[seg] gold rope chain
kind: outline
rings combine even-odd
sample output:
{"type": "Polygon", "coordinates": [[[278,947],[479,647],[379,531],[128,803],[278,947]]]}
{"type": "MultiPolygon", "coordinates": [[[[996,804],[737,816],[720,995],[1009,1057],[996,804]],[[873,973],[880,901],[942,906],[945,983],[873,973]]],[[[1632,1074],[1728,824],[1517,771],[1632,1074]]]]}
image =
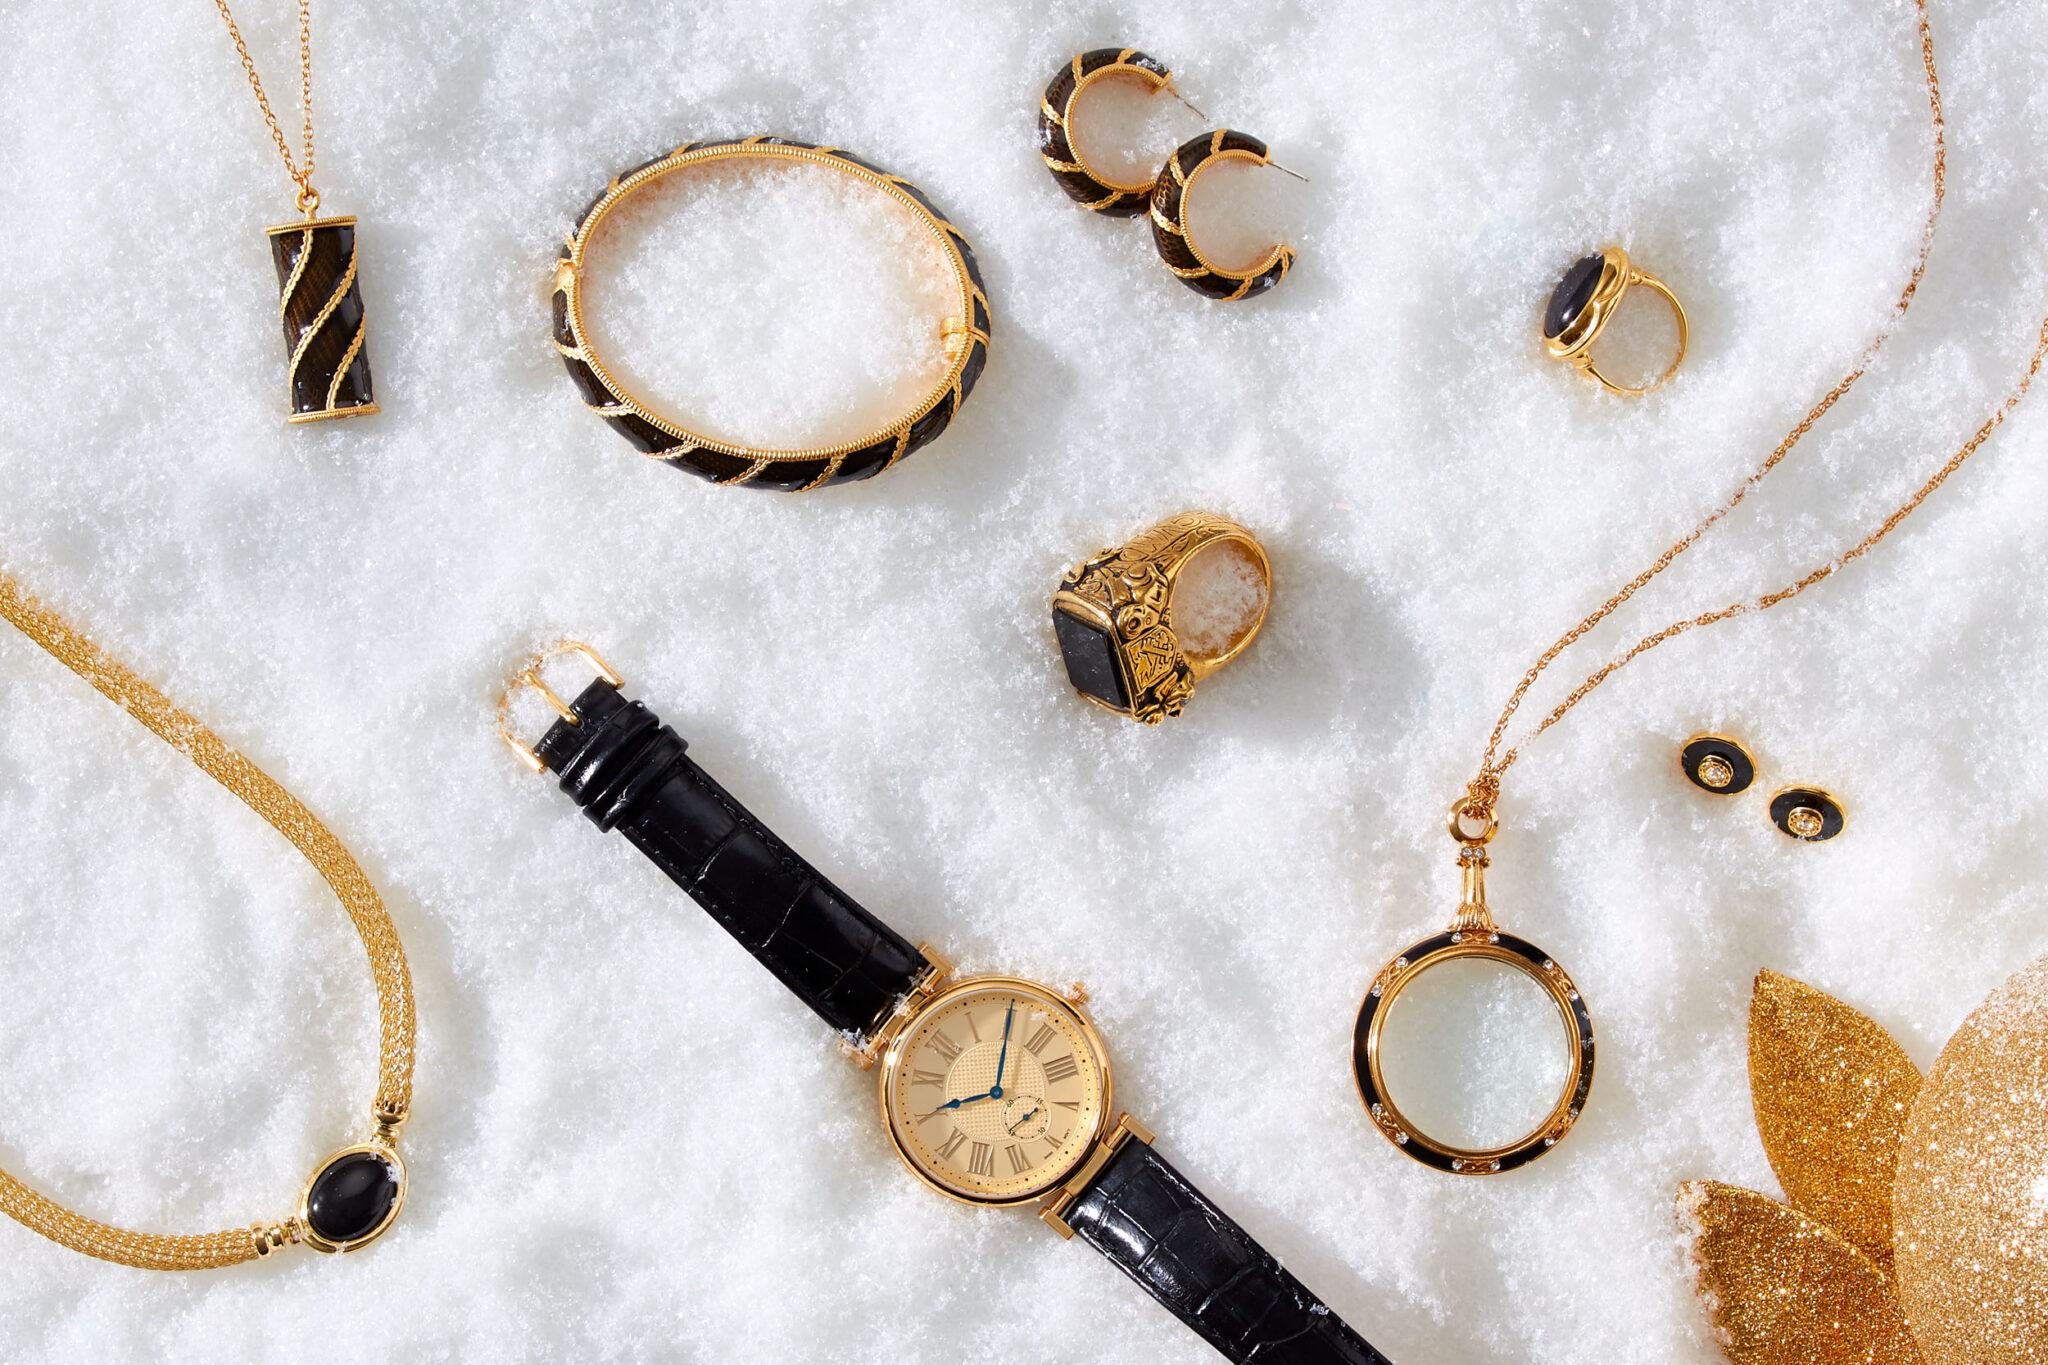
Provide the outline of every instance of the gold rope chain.
{"type": "Polygon", "coordinates": [[[216,0],[216,5],[229,33],[278,151],[291,177],[299,186],[298,207],[310,216],[317,208],[320,196],[310,183],[314,170],[314,149],[309,0],[299,0],[298,7],[301,80],[303,167],[295,161],[286,138],[272,109],[250,53],[225,0],[216,0]]]}
{"type": "Polygon", "coordinates": [[[1520,743],[1495,758],[1510,722],[1538,677],[1563,652],[1640,590],[1733,510],[1783,461],[1796,444],[1861,378],[1910,306],[1925,271],[1945,193],[1945,125],[1925,0],[1916,0],[1919,37],[1934,144],[1932,175],[1933,202],[1922,230],[1919,256],[1884,328],[1865,348],[1854,367],[1803,418],[1727,500],[1617,592],[1558,639],[1521,678],[1494,726],[1478,775],[1469,782],[1458,810],[1482,826],[1491,821],[1502,777],[1526,745],[1547,730],[1617,670],[1663,642],[1694,629],[1745,614],[1766,610],[1805,591],[1874,548],[1974,453],[2024,397],[2048,353],[2048,319],[2044,319],[2041,334],[2024,375],[2006,399],[1938,471],[1862,540],[1783,588],[1751,601],[1739,602],[1674,623],[1646,637],[1586,677],[1520,743]]]}
{"type": "MultiPolygon", "coordinates": [[[[410,1110],[416,1015],[405,953],[384,904],[354,858],[335,835],[283,787],[200,722],[36,600],[11,576],[0,570],[0,615],[234,794],[293,844],[333,889],[362,939],[375,980],[380,1018],[381,1055],[373,1118],[394,1128],[410,1110]]],[[[0,1210],[41,1234],[84,1254],[145,1269],[190,1270],[232,1265],[259,1256],[258,1244],[249,1227],[197,1235],[159,1235],[113,1227],[64,1208],[0,1170],[0,1210]]]]}

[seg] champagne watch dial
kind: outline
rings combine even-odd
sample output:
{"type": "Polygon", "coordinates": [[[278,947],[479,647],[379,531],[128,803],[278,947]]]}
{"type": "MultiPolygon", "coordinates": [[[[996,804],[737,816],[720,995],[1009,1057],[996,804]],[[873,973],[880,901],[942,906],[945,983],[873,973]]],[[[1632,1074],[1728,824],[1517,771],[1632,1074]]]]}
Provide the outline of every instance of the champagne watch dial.
{"type": "Polygon", "coordinates": [[[885,1056],[881,1081],[883,1110],[899,1154],[919,1177],[950,1196],[971,1202],[998,1204],[1025,1202],[1059,1183],[1084,1160],[1103,1129],[1109,1106],[1110,1077],[1099,1036],[1077,1009],[1043,986],[1017,978],[981,977],[965,981],[936,997],[907,1023],[885,1056]]]}

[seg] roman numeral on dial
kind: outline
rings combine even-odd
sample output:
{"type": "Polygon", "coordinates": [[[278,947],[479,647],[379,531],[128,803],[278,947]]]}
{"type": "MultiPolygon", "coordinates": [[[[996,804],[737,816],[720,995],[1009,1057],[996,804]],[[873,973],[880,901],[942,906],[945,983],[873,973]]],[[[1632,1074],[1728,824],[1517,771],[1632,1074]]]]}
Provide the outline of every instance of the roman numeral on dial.
{"type": "Polygon", "coordinates": [[[1045,1064],[1044,1070],[1047,1083],[1056,1083],[1072,1078],[1078,1074],[1078,1066],[1071,1055],[1066,1055],[1045,1064]]]}
{"type": "Polygon", "coordinates": [[[976,1141],[972,1144],[967,1168],[970,1174],[987,1177],[993,1175],[993,1150],[990,1144],[976,1141]]]}
{"type": "Polygon", "coordinates": [[[920,1069],[914,1069],[912,1074],[911,1085],[923,1085],[942,1086],[945,1078],[943,1073],[920,1069]]]}
{"type": "Polygon", "coordinates": [[[935,1031],[931,1037],[929,1046],[948,1063],[955,1061],[961,1053],[961,1046],[955,1043],[942,1031],[935,1031]]]}
{"type": "Polygon", "coordinates": [[[1020,1145],[1012,1143],[1006,1146],[1005,1151],[1014,1174],[1021,1174],[1030,1169],[1031,1164],[1024,1155],[1020,1145]]]}
{"type": "Polygon", "coordinates": [[[1056,1032],[1051,1024],[1042,1022],[1025,1042],[1024,1047],[1035,1056],[1041,1054],[1044,1048],[1052,1042],[1056,1036],[1056,1032]]]}
{"type": "Polygon", "coordinates": [[[1078,1112],[1081,1103],[1077,1101],[1058,1100],[1053,1102],[1056,1106],[1066,1108],[1072,1111],[1078,1112]]]}

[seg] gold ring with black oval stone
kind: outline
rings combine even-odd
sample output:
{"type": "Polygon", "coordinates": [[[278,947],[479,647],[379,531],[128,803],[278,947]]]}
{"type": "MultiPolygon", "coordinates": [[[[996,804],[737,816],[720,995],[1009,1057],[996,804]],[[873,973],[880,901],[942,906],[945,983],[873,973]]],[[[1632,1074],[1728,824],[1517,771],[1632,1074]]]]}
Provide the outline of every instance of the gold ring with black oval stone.
{"type": "Polygon", "coordinates": [[[1150,725],[1180,714],[1196,683],[1245,651],[1262,626],[1271,598],[1271,568],[1262,546],[1244,526],[1213,513],[1191,512],[1171,517],[1070,571],[1052,598],[1054,632],[1071,684],[1089,702],[1150,725]],[[1225,541],[1242,545],[1263,582],[1264,592],[1249,621],[1216,653],[1196,654],[1184,650],[1173,624],[1173,591],[1184,568],[1203,551],[1225,541]]]}
{"type": "Polygon", "coordinates": [[[1755,778],[1755,766],[1752,756],[1738,741],[1723,735],[1708,733],[1692,736],[1683,747],[1680,756],[1680,766],[1687,779],[1700,788],[1718,795],[1733,795],[1750,788],[1755,778]]]}
{"type": "Polygon", "coordinates": [[[1113,217],[1136,217],[1145,214],[1157,176],[1138,183],[1117,183],[1090,165],[1074,139],[1071,121],[1081,92],[1101,80],[1119,78],[1136,80],[1153,92],[1172,89],[1172,73],[1163,63],[1140,50],[1103,48],[1077,55],[1050,81],[1043,94],[1037,124],[1037,145],[1048,171],[1067,196],[1085,208],[1113,217]]]}
{"type": "Polygon", "coordinates": [[[1275,244],[1259,263],[1246,270],[1233,270],[1213,264],[1194,241],[1187,220],[1187,201],[1198,177],[1224,160],[1245,160],[1261,167],[1272,164],[1264,141],[1231,129],[1217,129],[1185,142],[1169,157],[1153,186],[1150,217],[1156,251],[1164,265],[1187,287],[1215,301],[1244,300],[1267,291],[1283,280],[1297,257],[1292,247],[1275,244]]]}
{"type": "Polygon", "coordinates": [[[587,406],[643,454],[716,484],[802,492],[881,474],[943,433],[974,389],[987,361],[992,324],[982,273],[965,237],[918,187],[846,150],[776,137],[755,137],[688,143],[614,177],[581,214],[556,262],[552,333],[554,345],[587,406]],[[939,325],[948,366],[937,382],[894,422],[856,439],[818,447],[757,447],[721,440],[695,431],[630,392],[594,349],[584,316],[583,277],[592,240],[601,223],[623,201],[667,175],[688,167],[732,159],[823,165],[880,190],[915,219],[937,243],[953,278],[955,309],[939,325]]]}
{"type": "Polygon", "coordinates": [[[1825,790],[1808,786],[1790,786],[1780,790],[1772,796],[1769,806],[1770,819],[1784,834],[1803,842],[1824,842],[1837,837],[1845,827],[1846,813],[1839,800],[1825,790]]]}
{"type": "Polygon", "coordinates": [[[1687,315],[1677,296],[1660,280],[1633,265],[1622,247],[1610,247],[1576,261],[1556,284],[1541,321],[1541,331],[1546,351],[1554,358],[1564,361],[1619,396],[1640,396],[1662,386],[1675,374],[1686,355],[1689,336],[1687,315]],[[1664,372],[1643,387],[1630,387],[1611,380],[1599,370],[1590,351],[1631,289],[1638,284],[1662,295],[1672,310],[1677,324],[1677,352],[1664,372]]]}

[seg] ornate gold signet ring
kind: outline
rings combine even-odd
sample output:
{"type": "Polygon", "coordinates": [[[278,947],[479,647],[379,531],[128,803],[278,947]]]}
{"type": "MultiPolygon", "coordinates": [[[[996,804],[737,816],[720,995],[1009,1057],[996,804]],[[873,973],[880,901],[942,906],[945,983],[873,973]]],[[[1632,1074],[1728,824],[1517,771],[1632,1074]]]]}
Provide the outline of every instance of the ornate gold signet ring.
{"type": "Polygon", "coordinates": [[[1181,712],[1196,683],[1245,651],[1263,624],[1271,596],[1271,569],[1260,543],[1243,526],[1213,513],[1189,512],[1166,519],[1117,548],[1106,550],[1067,574],[1051,600],[1055,634],[1072,686],[1092,703],[1151,725],[1181,712]]]}
{"type": "Polygon", "coordinates": [[[1634,266],[1622,248],[1612,247],[1574,262],[1558,283],[1545,310],[1541,328],[1545,349],[1554,358],[1565,361],[1616,395],[1640,396],[1662,386],[1675,374],[1686,354],[1689,333],[1687,315],[1678,298],[1662,281],[1634,266]],[[1616,383],[1600,371],[1591,355],[1592,346],[1611,321],[1629,290],[1638,285],[1660,294],[1672,310],[1677,326],[1677,352],[1661,375],[1639,388],[1616,383]]]}
{"type": "Polygon", "coordinates": [[[974,389],[986,363],[992,325],[982,273],[964,236],[918,187],[842,149],[773,137],[688,143],[612,178],[580,216],[554,266],[552,342],[588,407],[643,454],[715,483],[787,491],[803,491],[877,475],[941,435],[974,389]],[[594,236],[619,205],[667,176],[687,168],[737,160],[824,166],[878,191],[904,210],[936,243],[950,276],[951,311],[939,325],[947,365],[935,384],[894,420],[857,438],[824,446],[777,448],[751,446],[708,436],[632,392],[596,349],[585,317],[584,279],[594,236]]]}

